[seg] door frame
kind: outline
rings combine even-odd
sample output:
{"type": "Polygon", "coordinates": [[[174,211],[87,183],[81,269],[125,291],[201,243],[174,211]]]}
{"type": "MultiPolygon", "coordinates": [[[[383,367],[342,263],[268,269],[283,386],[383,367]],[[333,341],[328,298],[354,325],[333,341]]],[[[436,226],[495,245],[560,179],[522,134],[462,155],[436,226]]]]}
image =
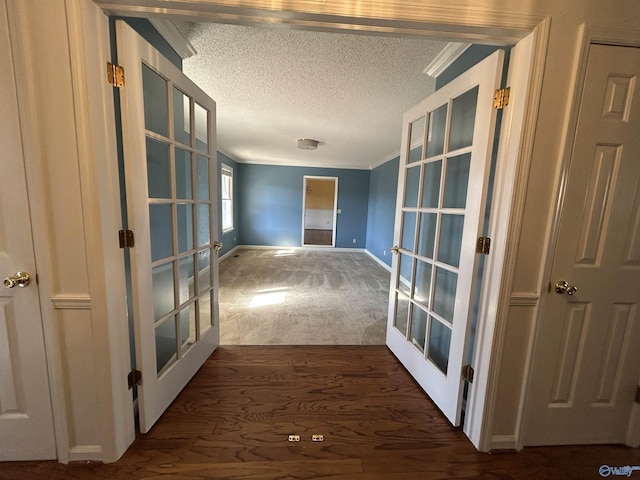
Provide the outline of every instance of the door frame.
{"type": "MultiPolygon", "coordinates": [[[[414,12],[421,21],[408,23],[394,17],[393,9],[377,12],[385,19],[382,27],[377,18],[367,17],[354,11],[351,16],[332,16],[320,13],[310,13],[294,6],[287,12],[256,7],[220,5],[211,0],[204,0],[197,5],[178,0],[161,12],[143,0],[120,0],[116,5],[107,0],[93,0],[113,14],[128,16],[161,15],[168,19],[178,16],[183,19],[191,16],[198,21],[226,22],[231,14],[234,22],[243,25],[284,24],[323,31],[350,31],[438,37],[458,38],[468,42],[492,43],[499,45],[529,45],[522,49],[518,64],[528,68],[528,75],[516,75],[512,66],[516,63],[512,57],[509,70],[515,83],[511,85],[513,91],[526,92],[519,98],[519,109],[511,108],[511,122],[503,120],[500,131],[499,149],[493,205],[499,205],[491,216],[490,227],[493,255],[487,256],[481,289],[476,341],[472,365],[477,374],[470,388],[463,431],[479,451],[488,451],[499,448],[518,448],[518,438],[509,438],[506,444],[491,434],[495,411],[493,407],[498,396],[499,376],[489,372],[499,372],[505,347],[504,336],[511,306],[511,297],[520,237],[521,220],[524,214],[529,169],[533,153],[535,132],[542,88],[546,52],[552,18],[527,14],[512,14],[477,8],[470,9],[472,14],[461,18],[455,7],[443,7],[437,14],[427,8],[414,12]],[[446,12],[449,16],[444,29],[441,15],[446,12]]],[[[521,401],[518,406],[518,423],[521,419],[523,405],[521,401]]]]}
{"type": "MultiPolygon", "coordinates": [[[[581,99],[585,84],[590,46],[596,44],[611,46],[623,46],[640,48],[640,36],[626,35],[614,30],[591,28],[582,23],[580,30],[579,48],[572,69],[572,77],[571,104],[567,122],[562,138],[562,155],[558,168],[559,172],[554,190],[555,204],[550,222],[548,240],[544,255],[545,261],[540,282],[543,287],[550,282],[560,227],[561,215],[563,210],[572,154],[580,111],[581,99]]],[[[522,419],[520,423],[517,448],[520,449],[526,446],[525,435],[527,423],[533,421],[528,415],[529,407],[534,393],[532,389],[532,374],[536,360],[536,345],[541,341],[540,330],[550,293],[549,289],[540,287],[541,294],[533,326],[532,341],[527,359],[527,365],[525,371],[525,383],[523,387],[522,419]]],[[[640,405],[636,403],[631,415],[627,436],[627,444],[636,447],[640,446],[640,405]]]]}
{"type": "MultiPolygon", "coordinates": [[[[541,97],[546,51],[550,30],[551,17],[529,14],[509,14],[493,9],[467,8],[462,16],[457,6],[411,6],[412,21],[402,20],[394,6],[379,5],[380,10],[368,17],[355,11],[329,15],[320,9],[306,13],[301,6],[287,12],[275,10],[216,4],[206,0],[196,4],[175,0],[160,11],[145,0],[132,0],[130,5],[106,0],[67,2],[68,29],[60,37],[68,43],[55,48],[63,50],[69,46],[71,79],[75,102],[71,126],[77,131],[82,185],[82,199],[88,221],[84,226],[88,256],[95,264],[90,271],[91,296],[82,293],[71,297],[59,294],[47,280],[53,278],[49,249],[56,232],[48,230],[46,212],[47,191],[41,181],[41,173],[46,165],[41,150],[51,142],[42,139],[46,122],[40,120],[34,94],[42,84],[33,73],[36,60],[50,61],[51,51],[33,52],[26,51],[31,39],[40,34],[28,28],[28,19],[15,7],[9,6],[13,34],[25,41],[16,50],[18,99],[23,109],[22,120],[28,133],[24,143],[29,193],[34,222],[34,240],[42,283],[41,294],[48,364],[53,400],[59,461],[88,460],[116,461],[135,438],[133,419],[133,400],[124,380],[130,367],[128,326],[121,321],[126,312],[123,262],[113,261],[122,255],[113,239],[114,231],[121,227],[118,173],[112,162],[116,154],[112,89],[103,78],[103,70],[95,68],[97,58],[101,64],[110,39],[104,20],[98,17],[94,2],[109,14],[129,16],[161,15],[171,19],[172,14],[214,21],[229,20],[243,24],[286,24],[329,31],[351,30],[393,34],[420,35],[482,43],[490,42],[513,45],[532,33],[529,83],[523,100],[527,107],[521,118],[522,131],[517,134],[502,124],[501,142],[516,144],[505,163],[508,168],[501,178],[512,179],[513,188],[494,197],[494,203],[505,203],[499,219],[513,228],[502,228],[504,255],[490,259],[484,283],[506,287],[482,331],[488,342],[484,348],[491,371],[498,371],[503,348],[501,342],[492,343],[508,319],[510,285],[514,272],[529,169],[533,153],[533,143],[541,97]],[[75,394],[84,401],[84,394],[69,387],[65,378],[68,368],[62,360],[64,336],[58,325],[60,316],[68,309],[86,312],[94,328],[90,340],[98,375],[93,396],[98,401],[88,414],[99,411],[101,419],[96,428],[96,444],[87,443],[84,437],[71,440],[74,425],[85,421],[84,413],[70,407],[75,394]]],[[[491,419],[486,414],[474,416],[473,422],[482,426],[470,437],[481,451],[491,449],[491,419]]],[[[490,379],[484,404],[493,403],[498,388],[495,375],[490,379]]],[[[489,367],[477,375],[475,390],[489,367]]]]}
{"type": "Polygon", "coordinates": [[[337,220],[338,190],[338,185],[339,177],[329,176],[323,176],[303,175],[303,188],[302,195],[303,199],[302,206],[302,236],[301,243],[302,247],[308,246],[322,248],[335,248],[336,244],[337,220]],[[334,180],[334,193],[333,212],[332,241],[331,245],[310,245],[305,244],[305,228],[307,181],[311,179],[320,180],[334,180]]]}

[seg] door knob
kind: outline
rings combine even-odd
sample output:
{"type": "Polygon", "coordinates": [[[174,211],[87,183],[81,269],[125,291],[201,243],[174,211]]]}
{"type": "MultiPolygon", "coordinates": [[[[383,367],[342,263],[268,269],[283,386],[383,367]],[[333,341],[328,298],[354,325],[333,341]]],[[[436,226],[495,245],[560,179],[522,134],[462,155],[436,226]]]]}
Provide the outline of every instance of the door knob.
{"type": "Polygon", "coordinates": [[[222,247],[223,245],[223,243],[219,242],[215,241],[217,242],[213,242],[213,248],[216,254],[217,254],[222,247]]]}
{"type": "Polygon", "coordinates": [[[390,251],[394,253],[394,254],[398,254],[400,250],[398,246],[392,246],[394,247],[390,248],[390,251]]]}
{"type": "Polygon", "coordinates": [[[565,293],[569,295],[569,296],[573,296],[578,290],[577,286],[572,286],[568,284],[568,282],[562,280],[555,283],[555,289],[558,294],[563,294],[565,293]]]}
{"type": "Polygon", "coordinates": [[[16,286],[22,288],[26,286],[30,283],[30,279],[31,279],[29,274],[25,272],[17,272],[16,274],[5,278],[3,283],[6,288],[13,288],[16,286]]]}

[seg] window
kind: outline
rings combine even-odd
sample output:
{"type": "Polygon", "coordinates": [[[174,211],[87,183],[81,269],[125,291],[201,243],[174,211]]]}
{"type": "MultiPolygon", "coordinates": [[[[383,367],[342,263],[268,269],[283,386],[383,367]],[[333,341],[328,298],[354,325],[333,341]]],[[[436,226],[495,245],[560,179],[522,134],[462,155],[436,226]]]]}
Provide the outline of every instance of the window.
{"type": "Polygon", "coordinates": [[[225,164],[222,164],[221,169],[221,196],[222,218],[222,229],[223,233],[233,230],[233,169],[225,164]]]}

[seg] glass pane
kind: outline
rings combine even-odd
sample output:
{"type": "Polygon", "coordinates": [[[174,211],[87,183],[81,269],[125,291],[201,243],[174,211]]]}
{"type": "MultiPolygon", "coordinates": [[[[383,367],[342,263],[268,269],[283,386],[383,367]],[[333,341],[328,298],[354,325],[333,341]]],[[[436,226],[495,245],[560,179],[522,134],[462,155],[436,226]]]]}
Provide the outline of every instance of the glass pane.
{"type": "Polygon", "coordinates": [[[194,104],[195,122],[195,136],[196,142],[195,149],[209,154],[208,147],[208,133],[209,129],[208,120],[208,111],[197,103],[194,104]]]}
{"type": "Polygon", "coordinates": [[[423,172],[423,189],[421,205],[424,208],[437,208],[439,204],[440,186],[442,165],[442,161],[438,159],[438,161],[425,164],[423,172]]]}
{"type": "Polygon", "coordinates": [[[176,360],[177,354],[177,346],[175,318],[171,317],[155,328],[156,359],[157,365],[157,374],[166,366],[176,360]]]}
{"type": "Polygon", "coordinates": [[[418,206],[418,195],[420,176],[420,165],[415,167],[406,169],[406,176],[405,193],[404,206],[407,207],[414,208],[418,206]]]}
{"type": "Polygon", "coordinates": [[[210,327],[213,323],[212,319],[211,298],[212,291],[200,296],[198,301],[199,327],[200,335],[204,334],[210,327]]]}
{"type": "Polygon", "coordinates": [[[444,208],[465,208],[466,204],[467,191],[469,180],[469,173],[471,154],[465,154],[447,159],[447,167],[445,183],[444,199],[443,204],[444,208]]]}
{"type": "Polygon", "coordinates": [[[157,266],[152,269],[152,282],[154,302],[154,319],[157,321],[175,308],[174,303],[173,261],[165,264],[157,266]]]}
{"type": "Polygon", "coordinates": [[[449,140],[449,151],[465,147],[472,145],[478,93],[478,88],[477,86],[453,100],[452,105],[450,133],[449,140]]]}
{"type": "Polygon", "coordinates": [[[143,91],[145,128],[168,138],[168,112],[167,89],[167,84],[166,80],[142,63],[143,91]]]}
{"type": "Polygon", "coordinates": [[[402,334],[402,335],[406,337],[408,319],[409,307],[409,299],[403,295],[397,293],[396,300],[396,315],[394,320],[394,324],[395,328],[399,330],[402,334]]]}
{"type": "Polygon", "coordinates": [[[183,350],[186,350],[185,346],[189,346],[196,342],[196,322],[195,303],[192,303],[180,311],[180,329],[182,346],[183,350]]]}
{"type": "Polygon", "coordinates": [[[415,282],[414,299],[422,304],[429,309],[429,300],[431,280],[432,265],[417,259],[415,282]]]}
{"type": "Polygon", "coordinates": [[[194,249],[193,232],[193,209],[191,204],[177,204],[177,219],[178,241],[178,249],[179,253],[194,249]]]}
{"type": "Polygon", "coordinates": [[[209,200],[209,159],[201,156],[197,156],[196,164],[197,188],[197,200],[209,200]]]}
{"type": "Polygon", "coordinates": [[[400,254],[400,264],[398,285],[398,289],[402,292],[409,296],[410,296],[411,283],[412,273],[412,257],[404,254],[400,254]]]}
{"type": "Polygon", "coordinates": [[[171,198],[171,189],[170,168],[169,149],[168,145],[146,137],[147,173],[148,194],[149,198],[171,198]]]}
{"type": "Polygon", "coordinates": [[[174,255],[173,254],[172,219],[171,218],[171,204],[150,204],[149,209],[150,235],[151,245],[151,258],[152,262],[174,255]]]}
{"type": "Polygon", "coordinates": [[[459,266],[464,219],[464,215],[453,215],[443,214],[441,220],[440,239],[437,260],[453,266],[459,266]]]}
{"type": "Polygon", "coordinates": [[[415,237],[416,219],[417,215],[416,212],[403,212],[403,227],[401,243],[401,247],[406,250],[413,252],[414,245],[415,241],[415,237]]]}
{"type": "Polygon", "coordinates": [[[418,254],[425,257],[433,258],[433,254],[435,239],[436,228],[437,214],[433,213],[423,213],[420,217],[420,225],[418,249],[418,254]]]}
{"type": "Polygon", "coordinates": [[[429,116],[430,120],[427,141],[427,146],[426,159],[443,153],[444,147],[444,142],[446,126],[446,121],[448,105],[445,104],[431,112],[429,116]]]}
{"type": "Polygon", "coordinates": [[[177,148],[175,150],[175,166],[176,188],[176,198],[181,199],[193,199],[192,186],[191,163],[191,154],[184,150],[177,148]]]}
{"type": "Polygon", "coordinates": [[[194,256],[190,255],[190,256],[180,259],[178,263],[178,275],[179,301],[180,305],[186,302],[195,295],[194,274],[194,256]]]}
{"type": "Polygon", "coordinates": [[[186,145],[191,146],[191,137],[190,133],[191,129],[190,124],[190,112],[189,97],[185,95],[180,91],[174,87],[173,88],[174,137],[176,141],[186,145]]]}
{"type": "Polygon", "coordinates": [[[205,205],[198,205],[197,210],[197,217],[198,239],[198,247],[210,244],[210,208],[208,204],[205,205]]]}
{"type": "Polygon", "coordinates": [[[198,288],[200,292],[212,286],[211,278],[210,259],[210,254],[211,250],[207,249],[198,253],[198,268],[199,272],[198,277],[198,288]]]}
{"type": "Polygon", "coordinates": [[[436,318],[431,317],[431,325],[429,334],[428,357],[444,374],[447,374],[448,362],[451,339],[451,329],[441,323],[436,318]]]}
{"type": "Polygon", "coordinates": [[[426,329],[428,316],[426,312],[414,305],[411,324],[411,343],[421,351],[424,351],[426,333],[426,329]]]}
{"type": "Polygon", "coordinates": [[[436,268],[435,285],[433,307],[433,311],[449,322],[453,321],[457,283],[457,274],[438,267],[436,268]]]}
{"type": "Polygon", "coordinates": [[[409,146],[410,149],[407,164],[422,160],[422,152],[424,140],[425,122],[425,118],[424,116],[411,124],[411,129],[410,133],[409,146]]]}

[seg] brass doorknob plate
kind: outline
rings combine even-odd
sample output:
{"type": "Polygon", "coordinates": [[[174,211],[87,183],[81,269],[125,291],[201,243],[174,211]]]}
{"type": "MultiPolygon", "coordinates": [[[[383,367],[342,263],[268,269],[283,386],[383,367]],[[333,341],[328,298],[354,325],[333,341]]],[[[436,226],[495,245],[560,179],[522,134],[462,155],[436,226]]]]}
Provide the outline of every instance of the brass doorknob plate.
{"type": "Polygon", "coordinates": [[[562,294],[566,293],[567,295],[572,296],[579,290],[576,286],[572,286],[568,284],[568,282],[562,280],[555,283],[555,290],[558,294],[562,294]]]}
{"type": "Polygon", "coordinates": [[[3,282],[4,287],[9,289],[17,286],[21,288],[26,287],[30,282],[30,275],[25,272],[17,272],[16,274],[5,278],[3,282]]]}

